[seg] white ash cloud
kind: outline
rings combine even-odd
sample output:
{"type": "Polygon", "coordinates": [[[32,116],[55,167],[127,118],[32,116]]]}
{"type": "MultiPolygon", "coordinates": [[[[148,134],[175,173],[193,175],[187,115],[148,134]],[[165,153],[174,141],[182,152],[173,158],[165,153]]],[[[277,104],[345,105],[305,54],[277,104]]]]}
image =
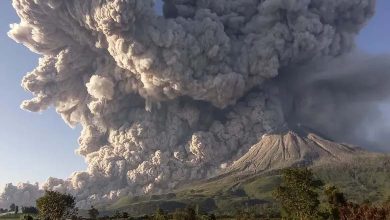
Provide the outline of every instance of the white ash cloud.
{"type": "Polygon", "coordinates": [[[6,185],[3,191],[0,196],[0,207],[9,208],[12,203],[17,203],[15,204],[21,207],[24,206],[30,206],[35,205],[35,200],[44,194],[43,193],[43,192],[40,188],[38,183],[33,184],[27,183],[21,183],[17,185],[16,186],[10,183],[6,185]]]}
{"type": "Polygon", "coordinates": [[[91,0],[87,1],[65,0],[13,0],[13,4],[22,22],[12,25],[9,37],[42,55],[38,67],[24,77],[22,86],[34,95],[33,99],[23,102],[22,108],[36,112],[53,106],[65,121],[72,126],[79,124],[83,127],[77,152],[86,158],[88,169],[84,172],[76,172],[67,180],[49,178],[44,188],[69,192],[76,195],[79,206],[87,206],[92,203],[114,200],[122,196],[166,191],[185,181],[210,177],[241,155],[264,134],[276,130],[285,124],[282,107],[275,89],[263,82],[278,76],[280,69],[309,62],[313,58],[339,56],[353,48],[355,36],[373,14],[376,0],[172,0],[178,14],[168,19],[158,15],[153,8],[154,0],[91,0]]]}
{"type": "Polygon", "coordinates": [[[114,92],[114,83],[110,80],[104,77],[98,76],[99,75],[95,75],[90,78],[90,80],[86,85],[88,93],[94,98],[98,99],[99,100],[110,100],[113,98],[114,92]]]}

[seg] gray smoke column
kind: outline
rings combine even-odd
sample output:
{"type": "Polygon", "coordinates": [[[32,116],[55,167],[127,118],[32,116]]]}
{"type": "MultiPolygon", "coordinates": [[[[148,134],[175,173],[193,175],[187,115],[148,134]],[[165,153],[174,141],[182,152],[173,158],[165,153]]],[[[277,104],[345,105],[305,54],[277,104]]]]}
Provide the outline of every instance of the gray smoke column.
{"type": "Polygon", "coordinates": [[[79,206],[87,206],[92,203],[111,201],[125,195],[131,195],[162,192],[173,188],[185,181],[210,177],[246,152],[250,146],[259,141],[263,134],[272,132],[285,125],[283,110],[277,89],[265,82],[278,76],[280,69],[309,63],[313,58],[336,57],[351,50],[354,44],[354,37],[374,12],[375,0],[172,0],[169,7],[174,6],[175,15],[165,19],[153,10],[154,0],[13,0],[13,5],[22,21],[18,24],[12,24],[9,36],[42,56],[37,67],[24,77],[22,86],[34,95],[33,99],[23,102],[22,108],[39,113],[52,105],[71,127],[79,124],[83,127],[77,152],[88,161],[88,171],[76,172],[67,180],[50,178],[43,188],[73,193],[77,197],[79,206]]]}

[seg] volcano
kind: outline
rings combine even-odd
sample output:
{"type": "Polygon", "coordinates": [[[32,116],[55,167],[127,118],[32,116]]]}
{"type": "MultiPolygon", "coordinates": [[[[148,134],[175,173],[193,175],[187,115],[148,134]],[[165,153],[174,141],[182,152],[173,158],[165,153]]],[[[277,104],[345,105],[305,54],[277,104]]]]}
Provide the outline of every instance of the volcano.
{"type": "Polygon", "coordinates": [[[311,166],[320,165],[326,163],[351,162],[358,156],[363,156],[375,154],[364,150],[357,146],[335,142],[321,135],[317,132],[307,127],[301,125],[297,125],[292,129],[286,129],[279,132],[264,135],[260,141],[249,149],[247,153],[237,160],[224,171],[227,173],[239,173],[243,174],[256,173],[260,173],[265,171],[276,170],[294,166],[311,166]]]}
{"type": "Polygon", "coordinates": [[[256,205],[273,204],[272,192],[281,182],[281,170],[290,167],[309,167],[317,178],[327,183],[335,184],[340,187],[347,196],[354,201],[362,202],[362,198],[368,198],[372,201],[380,201],[384,199],[389,188],[390,168],[390,158],[388,154],[369,152],[357,146],[337,142],[332,140],[314,129],[299,124],[273,133],[264,135],[258,143],[253,145],[246,153],[217,175],[208,179],[196,181],[191,181],[179,186],[170,193],[133,198],[125,196],[113,205],[109,206],[108,211],[118,209],[141,215],[153,212],[156,208],[161,207],[173,212],[178,208],[186,207],[186,204],[199,204],[199,209],[208,212],[218,210],[224,212],[235,210],[239,207],[246,207],[256,205]]]}

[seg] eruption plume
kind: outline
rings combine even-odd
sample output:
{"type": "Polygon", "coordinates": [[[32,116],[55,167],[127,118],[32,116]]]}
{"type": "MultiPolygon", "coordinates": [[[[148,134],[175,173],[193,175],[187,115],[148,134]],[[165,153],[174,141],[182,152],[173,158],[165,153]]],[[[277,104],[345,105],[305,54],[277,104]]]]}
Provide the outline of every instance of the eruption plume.
{"type": "MultiPolygon", "coordinates": [[[[74,173],[68,180],[49,178],[43,188],[76,194],[79,207],[85,207],[95,203],[115,200],[121,196],[163,192],[171,189],[186,181],[211,177],[240,157],[266,134],[287,126],[287,121],[297,118],[304,122],[313,118],[311,106],[317,106],[316,96],[325,99],[325,104],[334,103],[322,117],[331,117],[338,109],[333,107],[345,101],[346,97],[333,99],[320,88],[338,88],[335,92],[342,92],[345,85],[350,95],[359,90],[358,99],[366,99],[365,92],[377,85],[364,82],[365,72],[358,72],[363,84],[347,85],[351,76],[347,74],[310,71],[314,61],[338,57],[350,51],[354,45],[354,37],[374,13],[375,0],[172,0],[165,6],[166,14],[173,5],[175,15],[159,16],[153,9],[155,2],[151,0],[13,0],[13,5],[21,19],[21,23],[12,25],[9,37],[42,55],[38,67],[24,77],[22,86],[34,95],[33,99],[23,102],[22,109],[38,112],[52,106],[71,127],[79,124],[83,127],[77,152],[85,158],[88,164],[87,171],[74,173]],[[286,101],[297,96],[304,107],[302,112],[288,105],[299,101],[286,101]],[[295,96],[285,95],[283,91],[291,91],[295,96]]],[[[310,122],[318,126],[323,122],[321,118],[310,122]]],[[[324,127],[327,132],[332,130],[332,125],[324,127]]],[[[8,198],[6,191],[1,198],[8,198]]],[[[382,72],[384,79],[389,77],[382,72]]]]}

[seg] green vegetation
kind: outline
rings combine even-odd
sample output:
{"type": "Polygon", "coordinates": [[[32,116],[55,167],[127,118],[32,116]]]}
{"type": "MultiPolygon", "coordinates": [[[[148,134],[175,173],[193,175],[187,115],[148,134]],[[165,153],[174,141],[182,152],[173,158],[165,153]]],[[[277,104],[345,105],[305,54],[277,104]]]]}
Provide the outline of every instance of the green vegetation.
{"type": "MultiPolygon", "coordinates": [[[[166,211],[171,213],[178,209],[184,209],[188,204],[191,205],[197,204],[202,212],[233,216],[237,213],[243,210],[252,212],[253,208],[258,214],[265,213],[272,216],[279,212],[279,205],[273,197],[272,193],[282,182],[282,171],[274,171],[255,176],[251,175],[246,177],[232,174],[206,181],[193,183],[183,186],[172,193],[161,195],[126,197],[123,198],[113,204],[98,206],[99,210],[106,212],[113,212],[113,210],[125,211],[138,216],[154,213],[156,209],[161,208],[166,211]]],[[[357,158],[355,163],[322,164],[321,166],[312,167],[313,174],[313,178],[322,180],[323,182],[336,187],[343,192],[345,196],[348,200],[357,204],[363,203],[367,199],[375,203],[380,203],[385,201],[390,195],[390,156],[385,156],[357,158]]],[[[327,199],[325,194],[322,190],[318,190],[319,200],[323,205],[327,199]]],[[[328,208],[320,205],[321,210],[328,208]]]]}
{"type": "Polygon", "coordinates": [[[168,220],[169,218],[167,213],[163,210],[160,208],[158,208],[153,218],[155,220],[168,220]]]}
{"type": "Polygon", "coordinates": [[[21,207],[21,210],[19,210],[19,206],[15,205],[16,204],[11,204],[9,208],[10,209],[0,209],[0,219],[15,219],[32,220],[38,214],[38,210],[34,207],[21,207]],[[22,213],[18,212],[21,211],[22,213]]]}
{"type": "Polygon", "coordinates": [[[3,220],[11,220],[15,219],[26,220],[30,220],[37,219],[37,215],[34,215],[21,213],[15,214],[14,213],[10,214],[0,215],[0,219],[3,220]]]}
{"type": "MultiPolygon", "coordinates": [[[[111,205],[98,207],[105,212],[112,212],[112,210],[126,211],[136,216],[141,216],[145,214],[153,214],[159,207],[167,212],[172,213],[177,209],[184,209],[188,204],[191,205],[197,204],[201,212],[209,213],[213,213],[219,216],[223,215],[234,216],[238,214],[254,213],[258,216],[270,216],[277,217],[279,214],[279,205],[273,197],[272,193],[282,182],[282,172],[275,171],[255,176],[242,177],[234,174],[212,179],[206,182],[199,182],[186,185],[177,190],[172,193],[160,195],[129,197],[125,197],[111,205]]],[[[384,156],[382,157],[372,157],[357,159],[358,163],[354,164],[347,163],[333,164],[325,164],[312,168],[313,174],[313,179],[321,179],[322,181],[340,189],[349,200],[357,204],[364,202],[367,198],[376,203],[380,203],[384,201],[389,197],[387,192],[390,188],[389,184],[390,174],[390,157],[384,156]],[[359,190],[348,186],[359,184],[359,190]],[[368,194],[367,191],[375,193],[368,194]]],[[[318,189],[314,191],[319,194],[318,199],[321,203],[318,208],[321,213],[326,212],[330,207],[326,205],[327,197],[323,190],[318,189]]]]}
{"type": "Polygon", "coordinates": [[[90,219],[97,219],[99,215],[99,211],[95,208],[94,209],[94,205],[93,207],[92,205],[90,210],[88,210],[88,214],[90,219]]]}
{"type": "MultiPolygon", "coordinates": [[[[10,205],[10,209],[8,209],[12,212],[14,212],[16,209],[16,205],[14,203],[10,205]]],[[[17,213],[16,212],[16,214],[17,214],[17,213]]]]}
{"type": "MultiPolygon", "coordinates": [[[[154,214],[148,215],[137,215],[137,212],[129,212],[117,210],[110,216],[98,218],[99,212],[96,208],[92,207],[88,211],[89,219],[124,219],[165,220],[200,220],[233,219],[240,220],[273,219],[310,220],[314,219],[323,220],[358,220],[362,219],[381,220],[390,218],[390,199],[380,204],[364,203],[360,204],[348,201],[344,194],[335,185],[325,185],[318,179],[309,168],[289,168],[281,171],[278,186],[274,188],[272,195],[279,206],[272,206],[270,202],[262,204],[236,203],[236,208],[233,214],[224,214],[217,211],[219,210],[208,211],[204,211],[206,206],[202,208],[199,204],[186,206],[185,208],[177,208],[173,211],[167,211],[160,207],[155,209],[154,214]]],[[[240,188],[240,185],[234,185],[229,193],[230,198],[238,197],[244,197],[248,195],[244,187],[240,188]]],[[[171,195],[150,196],[149,199],[162,202],[166,199],[177,199],[177,195],[169,194],[171,195]]],[[[254,193],[257,180],[250,180],[248,184],[243,184],[254,193]]],[[[70,196],[57,193],[55,198],[64,198],[70,196]]],[[[133,201],[139,201],[144,204],[147,201],[140,198],[133,198],[133,201]]],[[[59,218],[47,217],[44,219],[61,219],[59,218]]],[[[267,177],[267,182],[269,185],[271,179],[267,177]]],[[[76,215],[71,219],[80,219],[76,215]]],[[[191,191],[194,193],[199,193],[199,191],[191,191]]],[[[261,184],[262,187],[268,184],[261,184]]],[[[60,209],[61,205],[56,207],[60,209]]]]}
{"type": "Polygon", "coordinates": [[[31,214],[35,215],[33,214],[38,214],[38,209],[35,207],[22,207],[21,210],[23,214],[31,214]]]}
{"type": "Polygon", "coordinates": [[[327,220],[337,219],[346,220],[358,220],[362,219],[379,220],[383,220],[390,219],[390,205],[389,201],[376,205],[368,203],[358,204],[349,201],[348,202],[343,193],[338,190],[336,186],[326,186],[323,193],[327,198],[323,205],[326,209],[320,210],[319,192],[322,188],[322,182],[314,179],[312,171],[305,168],[290,168],[283,171],[282,185],[278,187],[274,193],[275,197],[281,205],[281,208],[283,219],[312,220],[310,219],[327,220]]]}
{"type": "Polygon", "coordinates": [[[72,195],[66,194],[62,194],[58,192],[52,191],[46,191],[43,197],[39,198],[36,202],[39,212],[39,216],[43,219],[55,220],[57,219],[70,218],[77,214],[77,210],[75,207],[75,199],[72,195]]]}
{"type": "Polygon", "coordinates": [[[297,168],[293,169],[287,169],[283,171],[282,184],[274,192],[274,196],[278,202],[281,206],[283,215],[284,217],[288,217],[294,219],[310,219],[314,217],[318,220],[320,214],[319,210],[319,206],[320,202],[318,198],[319,196],[316,191],[319,190],[322,185],[322,182],[315,180],[311,171],[306,168],[297,168]]]}
{"type": "Polygon", "coordinates": [[[364,202],[364,200],[375,201],[383,201],[390,196],[390,156],[380,156],[378,157],[356,158],[356,163],[348,163],[322,166],[313,168],[315,175],[324,182],[333,184],[343,191],[350,200],[359,203],[364,202]]]}
{"type": "MultiPolygon", "coordinates": [[[[125,197],[112,204],[104,204],[94,207],[89,210],[81,210],[85,219],[88,215],[90,219],[137,219],[158,220],[179,219],[188,220],[237,219],[243,220],[258,219],[284,219],[298,219],[302,220],[311,219],[363,219],[358,216],[368,219],[378,220],[389,218],[390,208],[390,156],[374,157],[358,158],[356,163],[323,164],[310,169],[298,168],[270,172],[255,176],[246,176],[231,174],[206,181],[185,185],[171,193],[160,195],[125,197]],[[327,183],[324,187],[322,183],[327,183]]],[[[38,200],[37,204],[40,211],[40,216],[50,219],[57,219],[57,217],[46,215],[50,207],[61,207],[58,215],[72,217],[70,213],[75,213],[73,196],[52,192],[46,192],[45,196],[38,200]]],[[[19,213],[6,216],[0,216],[0,219],[29,219],[19,213]]],[[[34,212],[34,207],[21,207],[22,211],[30,210],[34,212]]],[[[9,209],[16,210],[16,204],[9,209]]]]}
{"type": "Polygon", "coordinates": [[[325,207],[325,209],[329,216],[330,217],[333,219],[338,219],[340,218],[340,214],[339,210],[341,206],[342,208],[347,202],[347,201],[343,193],[340,192],[335,186],[331,185],[325,187],[324,194],[326,195],[327,201],[326,199],[327,204],[325,207]]]}

